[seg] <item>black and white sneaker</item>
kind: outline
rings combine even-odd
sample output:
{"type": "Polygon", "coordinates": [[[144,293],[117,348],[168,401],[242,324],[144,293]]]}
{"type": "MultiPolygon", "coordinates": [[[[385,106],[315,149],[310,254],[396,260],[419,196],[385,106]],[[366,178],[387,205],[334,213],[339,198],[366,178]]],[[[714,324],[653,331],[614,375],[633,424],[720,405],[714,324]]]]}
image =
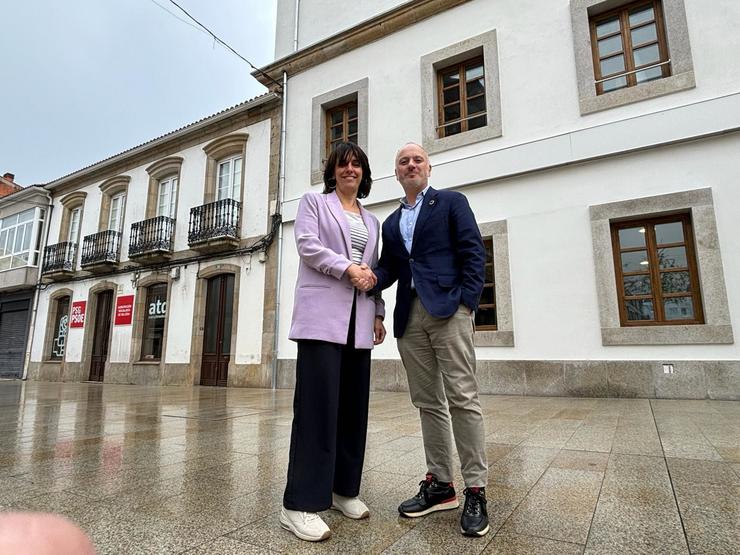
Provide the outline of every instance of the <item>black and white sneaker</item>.
{"type": "Polygon", "coordinates": [[[432,512],[453,509],[460,507],[452,481],[448,483],[438,481],[435,476],[431,474],[427,474],[424,480],[420,481],[420,488],[418,493],[413,497],[401,503],[398,508],[400,514],[410,518],[423,516],[432,512]]]}
{"type": "Polygon", "coordinates": [[[465,497],[465,503],[461,518],[461,530],[463,534],[467,536],[478,537],[483,536],[489,532],[489,525],[486,505],[485,488],[472,487],[464,489],[465,497]]]}

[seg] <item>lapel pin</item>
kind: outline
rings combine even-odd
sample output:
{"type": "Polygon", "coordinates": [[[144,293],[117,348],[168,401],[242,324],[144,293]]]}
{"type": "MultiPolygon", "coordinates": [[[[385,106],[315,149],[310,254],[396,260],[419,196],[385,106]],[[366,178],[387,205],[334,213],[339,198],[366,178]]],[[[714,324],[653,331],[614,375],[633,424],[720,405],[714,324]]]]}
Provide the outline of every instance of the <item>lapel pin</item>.
{"type": "Polygon", "coordinates": [[[433,199],[431,199],[428,204],[430,205],[428,206],[433,206],[435,204],[435,200],[433,199]]]}

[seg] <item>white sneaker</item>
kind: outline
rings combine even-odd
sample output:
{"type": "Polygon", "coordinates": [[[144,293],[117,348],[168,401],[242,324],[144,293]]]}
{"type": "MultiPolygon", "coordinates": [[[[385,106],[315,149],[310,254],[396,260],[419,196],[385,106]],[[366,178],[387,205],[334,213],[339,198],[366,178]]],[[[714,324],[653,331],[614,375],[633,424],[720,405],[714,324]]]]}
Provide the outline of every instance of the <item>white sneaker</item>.
{"type": "Polygon", "coordinates": [[[363,519],[369,517],[369,508],[357,497],[346,497],[333,493],[332,496],[332,509],[342,512],[346,517],[354,519],[363,519]]]}
{"type": "Polygon", "coordinates": [[[280,514],[280,523],[283,528],[290,531],[300,539],[308,541],[321,541],[330,537],[332,533],[330,529],[317,513],[289,510],[283,507],[280,514]]]}

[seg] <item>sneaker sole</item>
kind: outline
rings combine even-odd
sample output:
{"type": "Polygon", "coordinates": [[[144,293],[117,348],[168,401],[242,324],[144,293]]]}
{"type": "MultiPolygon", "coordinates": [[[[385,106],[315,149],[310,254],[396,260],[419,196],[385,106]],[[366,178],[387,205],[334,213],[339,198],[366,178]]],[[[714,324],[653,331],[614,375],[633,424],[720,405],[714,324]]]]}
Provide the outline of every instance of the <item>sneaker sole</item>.
{"type": "Polygon", "coordinates": [[[331,509],[341,512],[344,516],[352,519],[359,520],[364,519],[369,517],[369,510],[366,511],[359,515],[352,513],[348,513],[344,511],[339,507],[335,505],[331,505],[331,509]]]}
{"type": "Polygon", "coordinates": [[[491,526],[487,525],[486,528],[478,532],[473,532],[467,531],[461,528],[461,531],[463,535],[470,537],[481,537],[485,535],[489,532],[491,526]]]}
{"type": "Polygon", "coordinates": [[[459,502],[457,498],[454,498],[448,501],[434,505],[428,509],[418,512],[404,512],[399,509],[399,513],[403,516],[413,518],[424,516],[433,512],[447,510],[455,509],[459,507],[459,502]]]}
{"type": "Polygon", "coordinates": [[[331,530],[327,530],[321,537],[314,537],[303,534],[296,530],[289,522],[285,522],[281,516],[280,520],[280,524],[282,528],[292,533],[301,540],[315,542],[322,541],[328,539],[331,535],[331,530]]]}

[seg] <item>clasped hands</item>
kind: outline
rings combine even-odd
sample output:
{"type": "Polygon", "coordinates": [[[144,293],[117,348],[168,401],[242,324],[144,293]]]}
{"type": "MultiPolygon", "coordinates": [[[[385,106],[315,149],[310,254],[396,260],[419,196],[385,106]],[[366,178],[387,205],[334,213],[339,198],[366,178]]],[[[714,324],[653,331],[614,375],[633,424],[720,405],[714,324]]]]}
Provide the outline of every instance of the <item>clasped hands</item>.
{"type": "Polygon", "coordinates": [[[377,283],[377,278],[374,273],[368,265],[364,263],[358,265],[353,263],[348,267],[347,272],[349,278],[352,284],[358,289],[365,292],[373,288],[377,283]]]}

